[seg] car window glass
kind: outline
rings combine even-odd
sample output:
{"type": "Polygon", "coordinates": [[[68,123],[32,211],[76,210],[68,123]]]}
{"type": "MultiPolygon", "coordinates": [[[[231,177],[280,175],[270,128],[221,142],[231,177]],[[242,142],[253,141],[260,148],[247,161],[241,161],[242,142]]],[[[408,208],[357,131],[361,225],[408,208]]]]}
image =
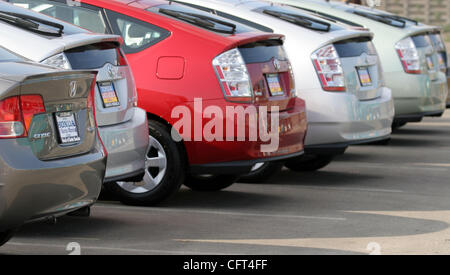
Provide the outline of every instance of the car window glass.
{"type": "Polygon", "coordinates": [[[45,0],[10,0],[8,1],[15,4],[15,5],[30,9],[37,12],[68,22],[96,33],[106,33],[106,25],[101,14],[100,10],[95,10],[89,9],[82,6],[67,5],[69,4],[45,0]]]}
{"type": "Polygon", "coordinates": [[[143,50],[161,41],[170,36],[170,32],[166,30],[148,23],[117,13],[107,10],[106,12],[110,22],[111,22],[114,33],[121,35],[124,41],[123,45],[123,49],[125,53],[135,53],[143,50]]]}

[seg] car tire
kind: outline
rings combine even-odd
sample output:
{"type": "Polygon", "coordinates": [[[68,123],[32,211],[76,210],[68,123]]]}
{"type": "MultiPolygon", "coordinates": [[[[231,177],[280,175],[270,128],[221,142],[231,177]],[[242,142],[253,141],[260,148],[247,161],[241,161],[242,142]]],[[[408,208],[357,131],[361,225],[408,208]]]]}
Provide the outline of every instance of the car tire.
{"type": "Polygon", "coordinates": [[[297,172],[311,172],[319,170],[325,167],[330,164],[333,160],[335,156],[333,155],[310,155],[308,154],[291,159],[286,162],[285,166],[291,170],[297,172]]]}
{"type": "Polygon", "coordinates": [[[105,188],[126,205],[147,206],[156,205],[168,199],[179,190],[185,178],[185,168],[184,153],[180,144],[174,141],[167,126],[159,122],[150,120],[149,121],[150,142],[147,154],[145,175],[143,181],[139,183],[127,182],[117,182],[105,184],[105,188]]]}
{"type": "Polygon", "coordinates": [[[219,191],[227,188],[234,184],[238,180],[239,176],[233,175],[188,175],[184,184],[186,186],[192,190],[195,191],[208,192],[219,191]]]}
{"type": "Polygon", "coordinates": [[[396,130],[407,125],[407,122],[402,122],[394,121],[392,125],[392,129],[395,130],[396,130]]]}
{"type": "Polygon", "coordinates": [[[0,235],[0,247],[7,243],[13,236],[14,235],[14,231],[12,230],[8,230],[10,231],[1,232],[0,235]]]}
{"type": "Polygon", "coordinates": [[[245,183],[264,183],[277,174],[281,171],[285,163],[281,162],[268,162],[264,163],[255,165],[250,173],[244,176],[240,177],[239,181],[245,183]]]}

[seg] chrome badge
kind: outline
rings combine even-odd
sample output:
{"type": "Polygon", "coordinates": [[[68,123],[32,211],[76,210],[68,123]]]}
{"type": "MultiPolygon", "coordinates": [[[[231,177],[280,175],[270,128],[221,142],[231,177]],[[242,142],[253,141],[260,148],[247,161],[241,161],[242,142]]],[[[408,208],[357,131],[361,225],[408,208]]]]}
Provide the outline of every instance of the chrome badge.
{"type": "Polygon", "coordinates": [[[281,68],[281,64],[279,60],[278,59],[274,59],[273,63],[276,70],[279,71],[281,68]]]}
{"type": "Polygon", "coordinates": [[[74,98],[77,94],[78,85],[76,81],[72,81],[69,86],[70,86],[69,94],[71,98],[74,98]]]}

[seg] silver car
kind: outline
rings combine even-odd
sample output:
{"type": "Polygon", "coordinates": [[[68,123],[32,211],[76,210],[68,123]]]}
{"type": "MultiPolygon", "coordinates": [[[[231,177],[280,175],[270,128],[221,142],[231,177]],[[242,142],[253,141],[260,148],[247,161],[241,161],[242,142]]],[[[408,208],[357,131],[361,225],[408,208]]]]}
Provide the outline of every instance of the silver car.
{"type": "Polygon", "coordinates": [[[96,201],[100,193],[106,165],[106,154],[99,138],[95,122],[95,115],[92,98],[96,75],[96,71],[61,71],[42,65],[29,63],[0,46],[0,246],[8,241],[15,229],[26,222],[51,216],[59,216],[91,205],[96,201]]]}
{"type": "Polygon", "coordinates": [[[93,34],[88,31],[65,22],[7,3],[0,1],[0,15],[9,16],[11,20],[0,20],[0,46],[7,48],[14,48],[16,53],[30,60],[57,68],[64,69],[98,70],[97,84],[95,88],[95,98],[96,114],[100,135],[108,153],[108,161],[105,182],[122,181],[140,181],[143,177],[145,170],[145,158],[149,142],[147,116],[145,111],[137,107],[137,93],[133,77],[127,61],[120,48],[121,37],[113,35],[107,35],[93,34]]]}

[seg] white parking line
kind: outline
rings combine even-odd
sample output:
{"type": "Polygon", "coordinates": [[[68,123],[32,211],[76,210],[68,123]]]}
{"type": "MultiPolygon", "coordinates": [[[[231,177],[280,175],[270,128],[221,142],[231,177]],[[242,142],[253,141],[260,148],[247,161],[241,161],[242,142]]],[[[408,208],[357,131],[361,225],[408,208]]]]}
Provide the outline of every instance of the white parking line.
{"type": "Polygon", "coordinates": [[[357,162],[337,161],[333,164],[338,164],[347,166],[351,165],[351,167],[365,168],[382,169],[392,169],[399,170],[397,169],[408,170],[420,170],[433,171],[446,172],[449,170],[450,166],[445,166],[448,164],[418,163],[412,163],[392,164],[390,165],[383,163],[357,162]]]}
{"type": "Polygon", "coordinates": [[[149,212],[160,212],[183,213],[201,214],[214,215],[241,216],[246,217],[262,217],[267,218],[290,219],[309,219],[322,220],[341,221],[345,221],[348,219],[341,217],[336,217],[314,216],[292,215],[263,214],[255,213],[244,213],[221,211],[195,210],[193,209],[172,209],[164,208],[166,209],[159,208],[141,207],[137,207],[125,206],[127,207],[109,205],[107,204],[99,203],[94,206],[94,208],[100,207],[99,208],[115,209],[131,211],[129,210],[137,210],[149,212]]]}
{"type": "Polygon", "coordinates": [[[385,189],[362,188],[346,187],[323,186],[323,185],[316,186],[310,185],[298,185],[298,187],[302,187],[310,189],[324,189],[342,191],[348,191],[367,192],[371,192],[390,193],[404,193],[404,191],[403,190],[385,189]]]}
{"type": "MultiPolygon", "coordinates": [[[[224,255],[234,255],[232,254],[220,253],[216,252],[212,252],[188,251],[180,251],[158,250],[136,249],[132,249],[113,247],[91,246],[81,246],[81,252],[83,253],[84,250],[92,250],[111,251],[120,252],[139,253],[148,254],[152,253],[159,254],[170,254],[193,255],[199,254],[212,255],[217,255],[215,254],[224,255]]],[[[14,246],[40,247],[50,248],[54,248],[61,249],[61,253],[66,251],[66,246],[62,245],[43,244],[33,243],[9,242],[3,247],[14,246]]]]}

